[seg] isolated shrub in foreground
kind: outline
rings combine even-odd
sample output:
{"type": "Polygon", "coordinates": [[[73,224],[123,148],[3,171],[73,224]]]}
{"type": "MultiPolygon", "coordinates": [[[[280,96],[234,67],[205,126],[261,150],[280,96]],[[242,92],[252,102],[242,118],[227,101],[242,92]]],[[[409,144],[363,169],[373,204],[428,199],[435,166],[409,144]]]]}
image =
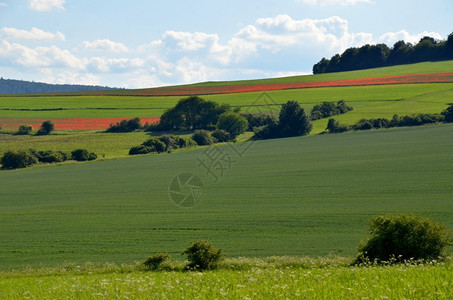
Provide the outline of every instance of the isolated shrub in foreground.
{"type": "Polygon", "coordinates": [[[213,140],[208,131],[202,130],[197,130],[192,136],[192,138],[197,144],[201,146],[204,145],[209,145],[213,144],[213,140]]]}
{"type": "Polygon", "coordinates": [[[367,242],[359,246],[359,254],[356,261],[358,263],[369,261],[384,262],[394,261],[399,262],[412,259],[419,260],[426,260],[437,259],[443,256],[443,251],[451,242],[449,233],[445,226],[435,223],[429,219],[420,216],[403,214],[401,215],[386,215],[377,217],[371,220],[369,231],[371,236],[367,242]]]}
{"type": "Polygon", "coordinates": [[[217,249],[213,247],[212,243],[203,240],[201,241],[194,242],[187,248],[181,253],[187,255],[189,262],[187,268],[191,270],[210,270],[216,268],[218,263],[222,260],[224,256],[221,249],[217,249]]]}
{"type": "Polygon", "coordinates": [[[2,157],[0,161],[2,165],[2,169],[11,169],[24,168],[32,165],[37,163],[38,161],[36,157],[32,155],[29,151],[7,151],[2,157]]]}
{"type": "Polygon", "coordinates": [[[166,253],[159,253],[150,257],[145,261],[143,263],[148,269],[153,270],[157,270],[161,264],[170,258],[170,255],[166,253]]]}
{"type": "Polygon", "coordinates": [[[77,161],[89,161],[97,159],[97,155],[93,152],[89,152],[88,150],[84,149],[78,149],[71,152],[71,158],[77,161]]]}
{"type": "Polygon", "coordinates": [[[31,133],[33,129],[34,128],[30,125],[20,125],[18,130],[16,134],[19,135],[27,135],[31,133]]]}
{"type": "Polygon", "coordinates": [[[48,120],[49,121],[44,121],[41,126],[37,133],[39,135],[47,135],[51,133],[55,128],[54,123],[52,121],[48,120]]]}

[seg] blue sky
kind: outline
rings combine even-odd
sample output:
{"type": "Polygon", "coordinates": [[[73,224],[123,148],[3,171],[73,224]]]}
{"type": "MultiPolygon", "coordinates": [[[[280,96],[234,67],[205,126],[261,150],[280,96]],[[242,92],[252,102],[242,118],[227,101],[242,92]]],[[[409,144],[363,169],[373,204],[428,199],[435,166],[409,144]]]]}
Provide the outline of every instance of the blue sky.
{"type": "Polygon", "coordinates": [[[453,0],[282,0],[278,1],[262,0],[209,0],[190,1],[170,0],[166,1],[140,0],[119,1],[79,0],[0,0],[0,77],[53,83],[92,84],[131,88],[138,88],[216,80],[229,80],[272,77],[311,73],[312,66],[322,58],[331,56],[350,47],[384,42],[390,46],[399,40],[415,43],[423,36],[428,35],[438,39],[446,39],[453,30],[453,0]]]}

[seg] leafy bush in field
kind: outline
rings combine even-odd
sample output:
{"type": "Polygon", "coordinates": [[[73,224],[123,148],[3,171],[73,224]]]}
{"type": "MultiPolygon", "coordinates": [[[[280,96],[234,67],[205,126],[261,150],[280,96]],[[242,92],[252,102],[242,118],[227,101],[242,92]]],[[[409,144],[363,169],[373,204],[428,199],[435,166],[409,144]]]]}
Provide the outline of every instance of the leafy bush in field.
{"type": "Polygon", "coordinates": [[[18,130],[16,134],[19,135],[28,135],[32,132],[33,128],[31,125],[20,125],[18,130]]]}
{"type": "Polygon", "coordinates": [[[32,155],[33,154],[28,151],[7,151],[2,157],[0,161],[2,165],[2,169],[11,169],[24,168],[32,165],[37,163],[38,161],[36,157],[32,155]]]}
{"type": "Polygon", "coordinates": [[[247,130],[250,131],[254,131],[254,128],[257,127],[267,126],[268,125],[277,123],[277,121],[276,117],[270,114],[258,113],[242,113],[240,114],[246,118],[248,122],[248,126],[247,130]]]}
{"type": "Polygon", "coordinates": [[[71,157],[73,160],[80,161],[89,161],[97,159],[97,155],[93,152],[89,152],[88,150],[84,149],[78,149],[71,152],[71,157]]]}
{"type": "Polygon", "coordinates": [[[444,122],[449,123],[453,122],[453,105],[451,105],[441,113],[444,117],[444,122]]]}
{"type": "Polygon", "coordinates": [[[221,115],[220,115],[217,123],[216,128],[220,130],[224,130],[230,133],[230,134],[233,139],[235,138],[246,131],[248,127],[248,122],[246,118],[237,113],[232,112],[228,112],[221,115]]]}
{"type": "Polygon", "coordinates": [[[48,163],[53,163],[66,161],[69,157],[67,153],[60,151],[47,150],[45,151],[38,151],[31,149],[30,148],[30,152],[37,158],[39,162],[48,163]]]}
{"type": "Polygon", "coordinates": [[[148,269],[153,270],[157,270],[161,264],[170,258],[170,255],[166,253],[159,253],[150,257],[144,262],[143,263],[148,269]]]}
{"type": "Polygon", "coordinates": [[[335,115],[343,114],[349,111],[353,110],[353,108],[347,105],[346,104],[344,100],[341,100],[336,103],[332,102],[328,102],[326,101],[320,104],[314,106],[312,110],[310,115],[312,120],[317,120],[322,118],[326,118],[335,115]]]}
{"type": "Polygon", "coordinates": [[[211,133],[211,136],[218,142],[228,142],[232,140],[231,134],[225,130],[217,129],[211,133]]]}
{"type": "Polygon", "coordinates": [[[37,133],[37,135],[47,135],[51,133],[55,128],[54,123],[50,120],[46,121],[44,121],[41,126],[37,133]]]}
{"type": "Polygon", "coordinates": [[[129,151],[129,155],[134,155],[147,154],[153,152],[153,149],[150,147],[149,147],[142,145],[138,145],[140,146],[135,146],[130,149],[129,151]]]}
{"type": "Polygon", "coordinates": [[[329,119],[326,129],[329,133],[338,133],[345,132],[350,130],[349,126],[342,124],[341,124],[337,121],[331,118],[332,119],[329,119]]]}
{"type": "Polygon", "coordinates": [[[426,260],[437,259],[442,256],[445,248],[452,243],[448,232],[445,226],[437,224],[429,219],[420,216],[401,214],[403,215],[386,215],[377,217],[371,220],[369,231],[371,236],[366,243],[359,246],[359,254],[357,258],[357,263],[369,261],[385,262],[392,261],[396,261],[400,262],[411,259],[420,260],[426,260]]]}
{"type": "Polygon", "coordinates": [[[189,262],[187,268],[193,270],[210,270],[216,268],[218,262],[222,260],[224,256],[221,249],[217,249],[213,247],[212,243],[205,241],[198,241],[194,242],[187,248],[181,253],[187,255],[189,262]]]}
{"type": "Polygon", "coordinates": [[[213,141],[211,136],[208,131],[202,130],[197,130],[192,136],[191,138],[199,145],[209,145],[213,144],[213,141]]]}
{"type": "Polygon", "coordinates": [[[165,152],[167,147],[166,144],[157,138],[151,138],[143,143],[142,145],[148,147],[150,151],[148,152],[155,152],[160,153],[165,152]]]}
{"type": "Polygon", "coordinates": [[[132,132],[136,130],[144,128],[140,120],[140,118],[132,118],[134,119],[125,120],[127,119],[121,120],[121,121],[114,124],[111,124],[107,130],[105,131],[111,133],[132,132]]]}

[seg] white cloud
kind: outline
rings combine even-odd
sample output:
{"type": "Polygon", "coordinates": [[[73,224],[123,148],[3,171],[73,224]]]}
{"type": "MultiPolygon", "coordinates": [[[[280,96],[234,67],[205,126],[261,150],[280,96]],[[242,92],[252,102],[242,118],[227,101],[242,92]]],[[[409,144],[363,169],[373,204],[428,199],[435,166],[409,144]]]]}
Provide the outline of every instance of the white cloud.
{"type": "Polygon", "coordinates": [[[0,7],[7,7],[8,6],[7,3],[0,2],[0,7]]]}
{"type": "Polygon", "coordinates": [[[417,34],[411,34],[405,30],[400,30],[402,31],[394,32],[390,32],[386,33],[379,37],[378,41],[382,43],[386,43],[387,45],[392,46],[398,41],[403,40],[410,43],[414,44],[418,43],[420,39],[426,36],[432,37],[439,40],[443,39],[441,35],[439,33],[435,32],[429,32],[425,31],[421,33],[417,34]]]}
{"type": "Polygon", "coordinates": [[[89,50],[94,50],[108,52],[117,53],[128,52],[129,50],[124,44],[116,42],[111,41],[107,39],[100,39],[92,42],[86,41],[82,43],[81,48],[89,50]]]}
{"type": "Polygon", "coordinates": [[[31,40],[54,41],[65,41],[65,37],[63,33],[59,32],[53,33],[44,31],[40,29],[34,27],[29,31],[8,27],[4,27],[0,29],[0,37],[10,40],[31,40]]]}
{"type": "Polygon", "coordinates": [[[42,12],[53,11],[51,10],[61,11],[65,10],[64,5],[66,0],[30,0],[28,6],[30,9],[42,12]]]}
{"type": "Polygon", "coordinates": [[[355,5],[359,3],[372,3],[372,1],[370,0],[298,0],[306,4],[313,5],[327,6],[328,5],[337,5],[346,6],[355,5]]]}

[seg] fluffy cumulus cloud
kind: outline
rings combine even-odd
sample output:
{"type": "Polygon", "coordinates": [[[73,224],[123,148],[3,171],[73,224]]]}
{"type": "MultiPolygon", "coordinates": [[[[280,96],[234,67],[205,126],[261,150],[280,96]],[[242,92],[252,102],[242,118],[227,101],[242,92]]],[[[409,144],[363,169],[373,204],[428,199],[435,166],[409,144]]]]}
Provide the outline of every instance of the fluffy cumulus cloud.
{"type": "Polygon", "coordinates": [[[64,5],[66,0],[30,0],[28,6],[31,10],[40,11],[38,12],[58,11],[63,11],[64,9],[64,5]]]}
{"type": "Polygon", "coordinates": [[[313,5],[319,5],[323,6],[332,5],[338,5],[345,6],[354,5],[360,3],[371,3],[371,0],[298,0],[306,4],[313,5]]]}
{"type": "Polygon", "coordinates": [[[385,43],[390,46],[391,46],[398,41],[403,40],[410,43],[415,44],[419,42],[421,38],[425,37],[426,36],[432,37],[438,40],[443,40],[442,36],[438,33],[434,32],[429,32],[425,31],[421,33],[417,34],[411,34],[405,30],[402,30],[402,31],[386,33],[379,38],[379,42],[385,43]]]}
{"type": "Polygon", "coordinates": [[[119,53],[124,52],[128,52],[129,50],[124,44],[116,42],[111,41],[107,39],[101,39],[99,40],[91,41],[84,41],[81,47],[82,49],[93,50],[108,52],[119,53]]]}
{"type": "Polygon", "coordinates": [[[59,32],[53,33],[44,31],[40,29],[33,27],[30,31],[7,27],[4,27],[0,29],[0,37],[1,37],[7,40],[31,40],[54,41],[64,41],[65,37],[63,33],[59,32]]]}
{"type": "Polygon", "coordinates": [[[23,74],[40,74],[33,79],[56,83],[74,83],[97,84],[131,88],[139,88],[204,81],[283,76],[287,75],[306,74],[321,57],[329,57],[350,47],[381,42],[386,42],[390,47],[395,42],[402,39],[414,43],[426,35],[441,39],[440,35],[434,32],[410,33],[404,30],[375,37],[365,32],[351,32],[347,20],[336,16],[323,19],[294,19],[287,15],[279,15],[272,18],[260,18],[253,23],[242,27],[232,36],[225,39],[214,33],[171,31],[164,32],[160,39],[148,41],[137,47],[129,47],[118,41],[103,39],[82,42],[78,47],[73,48],[65,47],[66,42],[63,34],[59,32],[53,33],[34,28],[28,31],[5,27],[0,30],[0,67],[22,70],[23,74]]]}

